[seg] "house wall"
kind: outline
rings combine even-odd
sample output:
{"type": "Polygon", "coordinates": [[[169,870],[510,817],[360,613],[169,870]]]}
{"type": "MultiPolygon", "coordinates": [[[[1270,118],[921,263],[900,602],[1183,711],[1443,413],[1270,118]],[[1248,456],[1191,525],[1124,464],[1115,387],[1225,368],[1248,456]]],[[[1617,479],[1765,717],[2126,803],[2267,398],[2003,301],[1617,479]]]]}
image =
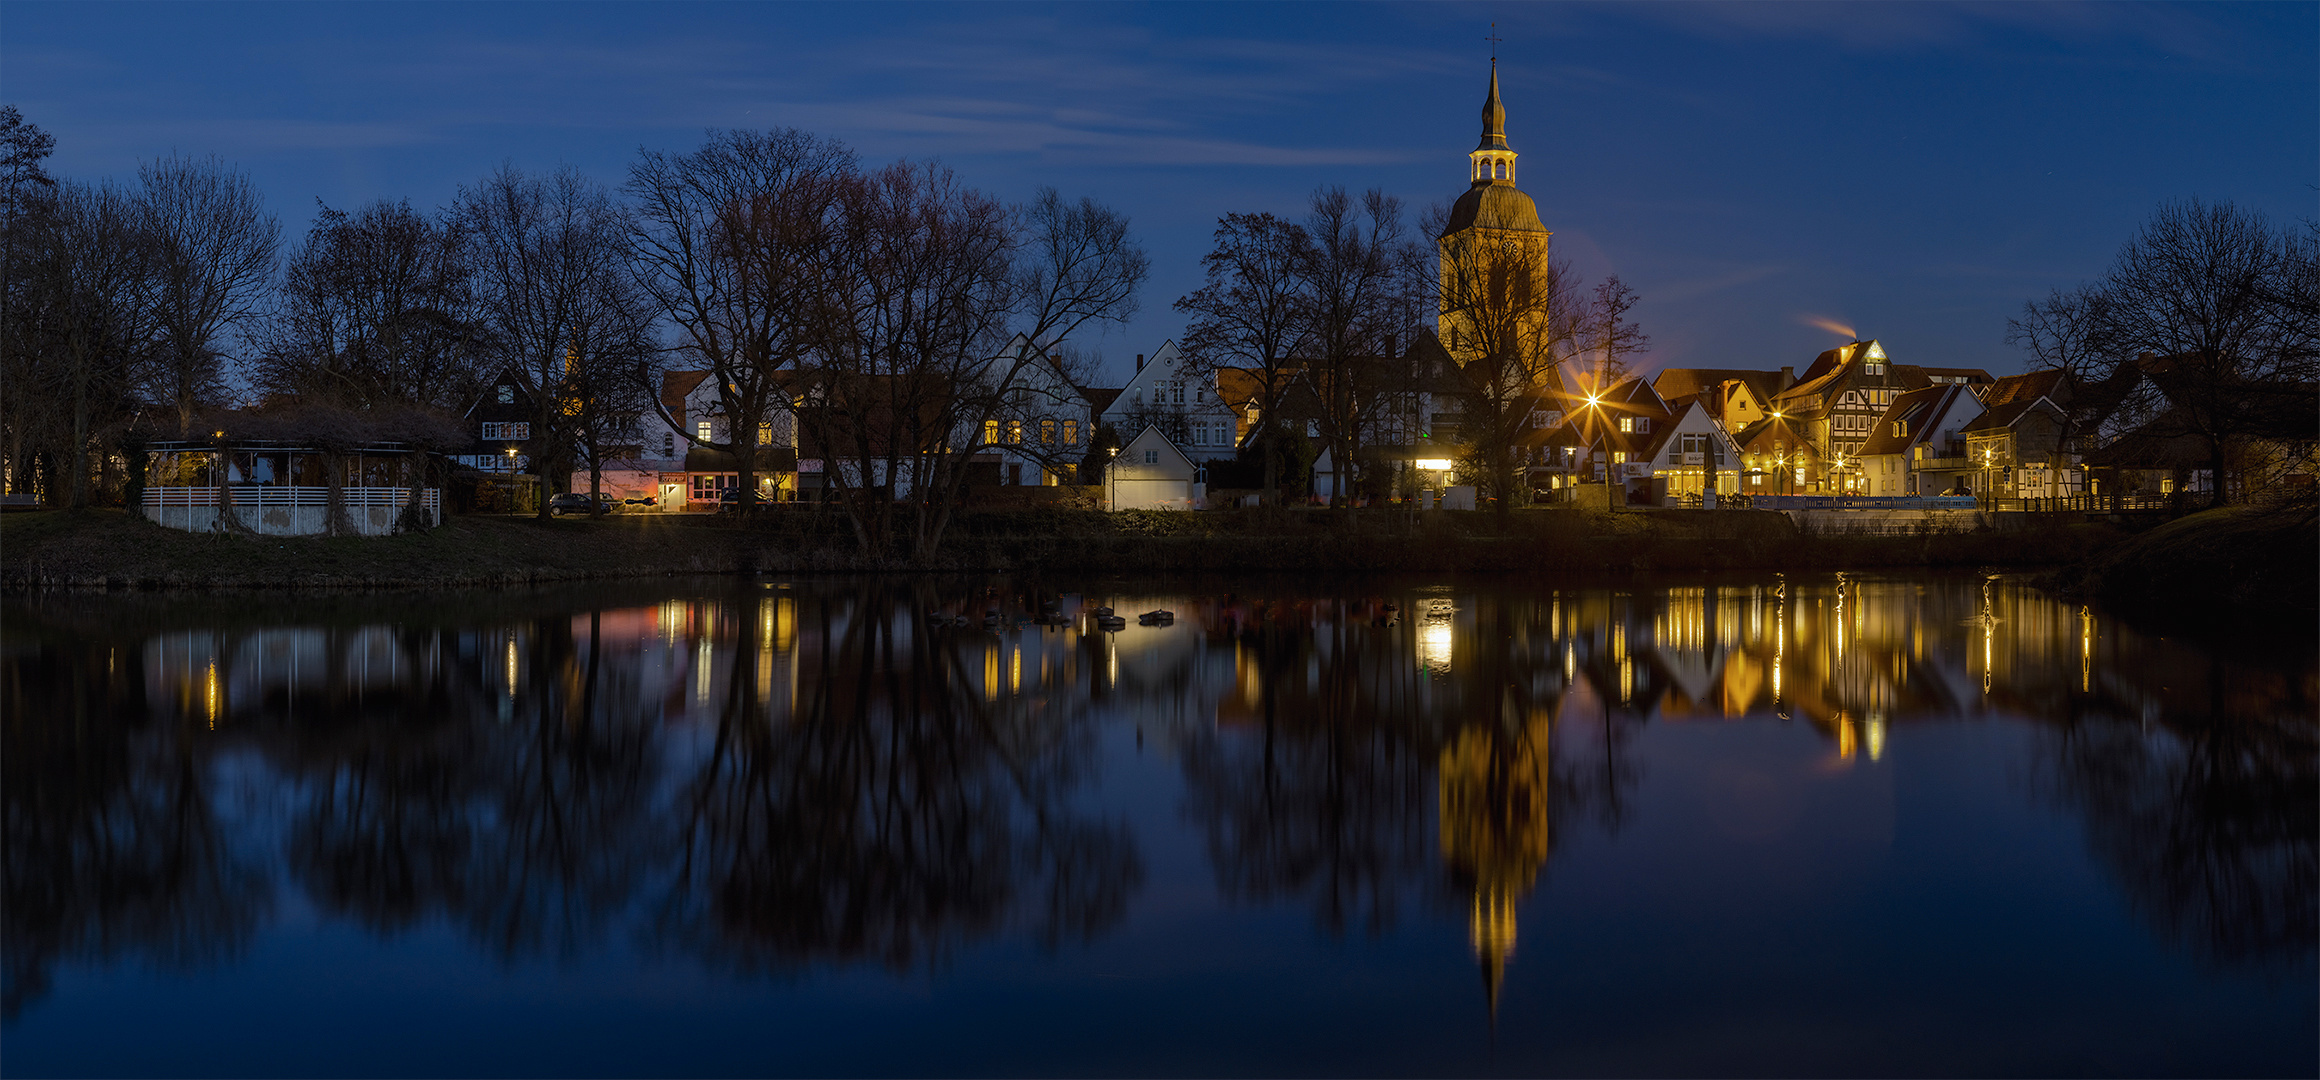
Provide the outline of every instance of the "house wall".
{"type": "Polygon", "coordinates": [[[1712,489],[1719,494],[1733,494],[1739,491],[1740,453],[1728,432],[1695,403],[1676,419],[1658,455],[1655,474],[1667,478],[1667,490],[1670,495],[1701,495],[1712,489]],[[1705,440],[1706,450],[1687,450],[1686,446],[1705,440]]]}

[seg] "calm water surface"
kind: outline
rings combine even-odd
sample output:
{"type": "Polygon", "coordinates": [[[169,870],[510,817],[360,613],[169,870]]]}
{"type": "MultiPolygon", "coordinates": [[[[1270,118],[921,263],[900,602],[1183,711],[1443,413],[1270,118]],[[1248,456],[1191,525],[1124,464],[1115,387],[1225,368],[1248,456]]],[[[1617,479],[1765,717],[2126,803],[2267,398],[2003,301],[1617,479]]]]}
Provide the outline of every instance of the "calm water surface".
{"type": "Polygon", "coordinates": [[[2218,645],[2152,637],[2004,578],[1810,576],[1552,585],[1493,579],[1280,583],[704,581],[455,597],[246,598],[46,597],[0,611],[5,710],[5,1070],[9,1075],[1384,1074],[2295,1074],[2320,1069],[2317,686],[2311,639],[2218,645]],[[1131,619],[1108,634],[1088,614],[1104,603],[1131,619]]]}

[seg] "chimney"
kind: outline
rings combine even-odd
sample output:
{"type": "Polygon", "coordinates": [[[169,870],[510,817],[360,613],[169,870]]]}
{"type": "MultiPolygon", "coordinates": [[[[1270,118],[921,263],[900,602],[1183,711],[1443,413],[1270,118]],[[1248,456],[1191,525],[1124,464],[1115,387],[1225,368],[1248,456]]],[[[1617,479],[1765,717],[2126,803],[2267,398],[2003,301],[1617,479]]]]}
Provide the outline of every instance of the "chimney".
{"type": "Polygon", "coordinates": [[[1135,369],[1139,373],[1145,365],[1145,354],[1135,354],[1135,369]]]}
{"type": "Polygon", "coordinates": [[[1784,366],[1781,370],[1781,377],[1778,389],[1783,391],[1795,383],[1794,370],[1792,366],[1784,366]]]}

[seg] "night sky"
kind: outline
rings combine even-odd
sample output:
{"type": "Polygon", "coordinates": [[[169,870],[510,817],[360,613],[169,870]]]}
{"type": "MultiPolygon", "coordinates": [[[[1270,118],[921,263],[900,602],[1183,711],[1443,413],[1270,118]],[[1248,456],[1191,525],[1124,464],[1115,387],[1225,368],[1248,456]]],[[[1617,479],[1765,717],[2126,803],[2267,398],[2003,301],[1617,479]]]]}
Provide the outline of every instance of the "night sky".
{"type": "Polygon", "coordinates": [[[1098,341],[1113,379],[1183,327],[1169,303],[1195,286],[1216,216],[1235,210],[1299,214],[1315,186],[1382,187],[1418,209],[1459,195],[1478,126],[1495,19],[1509,138],[1556,246],[1590,280],[1616,272],[1639,291],[1654,366],[1799,367],[1843,337],[1815,320],[1881,339],[1897,362],[2020,370],[2003,325],[2027,298],[2092,277],[2163,199],[2233,200],[2285,223],[2314,215],[2320,158],[2320,5],[1337,5],[43,4],[12,1],[0,10],[0,96],[57,136],[55,174],[130,179],[139,160],[172,151],[219,155],[250,170],[296,238],[321,202],[348,208],[385,196],[433,209],[503,161],[542,170],[563,161],[617,184],[638,147],[690,150],[707,127],[799,126],[850,143],[868,162],[939,156],[971,183],[1012,200],[1048,184],[1125,210],[1154,260],[1138,317],[1098,341]]]}

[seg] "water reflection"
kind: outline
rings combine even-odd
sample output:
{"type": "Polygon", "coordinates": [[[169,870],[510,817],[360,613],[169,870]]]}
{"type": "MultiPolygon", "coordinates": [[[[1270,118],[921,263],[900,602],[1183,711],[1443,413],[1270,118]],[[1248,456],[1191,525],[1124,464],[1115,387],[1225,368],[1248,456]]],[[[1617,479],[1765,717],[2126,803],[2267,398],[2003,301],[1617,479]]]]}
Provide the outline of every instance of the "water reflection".
{"type": "Polygon", "coordinates": [[[970,944],[1018,937],[1050,950],[1096,940],[1128,923],[1147,882],[1145,797],[1106,772],[1147,753],[1175,774],[1165,809],[1193,828],[1226,905],[1300,905],[1325,935],[1386,935],[1414,917],[1460,921],[1492,1011],[1523,940],[1519,914],[1575,835],[1617,841],[1652,781],[1643,735],[1690,725],[1795,724],[1815,734],[1833,771],[1889,765],[1908,726],[2002,717],[2038,725],[2034,796],[2083,819],[2089,850],[2155,934],[2214,966],[2309,974],[2315,950],[2320,781],[2310,649],[2263,657],[2149,637],[2007,579],[1839,576],[1564,589],[1486,585],[1057,592],[1037,584],[720,582],[438,601],[295,604],[237,613],[193,601],[58,596],[10,606],[4,647],[7,1015],[48,995],[58,966],[139,962],[192,970],[232,963],[289,890],[325,914],[386,938],[440,924],[502,960],[592,956],[623,940],[731,973],[866,965],[939,972],[970,944]],[[1173,609],[1176,622],[1100,632],[1091,611],[1173,609]]]}

